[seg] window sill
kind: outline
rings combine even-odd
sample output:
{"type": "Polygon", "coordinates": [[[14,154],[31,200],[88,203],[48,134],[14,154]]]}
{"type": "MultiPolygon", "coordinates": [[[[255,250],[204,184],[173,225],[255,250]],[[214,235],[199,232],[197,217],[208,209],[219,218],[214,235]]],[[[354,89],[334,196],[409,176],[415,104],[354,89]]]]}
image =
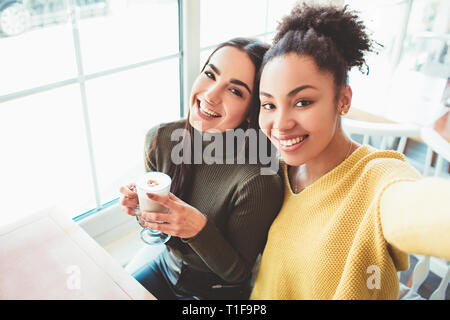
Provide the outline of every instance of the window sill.
{"type": "Polygon", "coordinates": [[[139,233],[141,229],[135,218],[124,213],[118,204],[116,204],[93,214],[88,216],[78,221],[79,226],[110,254],[113,258],[119,262],[121,266],[125,267],[136,253],[140,249],[144,246],[139,237],[139,233]]]}

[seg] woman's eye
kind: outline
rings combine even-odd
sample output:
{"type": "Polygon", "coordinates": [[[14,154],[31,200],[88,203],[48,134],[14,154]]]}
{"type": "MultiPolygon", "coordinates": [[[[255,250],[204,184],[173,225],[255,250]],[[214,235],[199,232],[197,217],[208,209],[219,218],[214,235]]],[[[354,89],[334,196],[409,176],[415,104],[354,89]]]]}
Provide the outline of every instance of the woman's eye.
{"type": "Polygon", "coordinates": [[[304,107],[309,105],[313,102],[309,100],[301,100],[297,102],[296,105],[296,106],[300,107],[304,107]]]}
{"type": "Polygon", "coordinates": [[[208,71],[206,71],[204,72],[206,76],[214,80],[215,80],[215,78],[214,74],[208,71]]]}
{"type": "Polygon", "coordinates": [[[243,95],[241,91],[237,89],[231,88],[233,89],[230,89],[231,92],[236,95],[240,97],[244,96],[243,95]]]}
{"type": "Polygon", "coordinates": [[[276,107],[272,104],[270,103],[266,103],[264,104],[263,104],[260,106],[266,110],[270,110],[276,107]]]}

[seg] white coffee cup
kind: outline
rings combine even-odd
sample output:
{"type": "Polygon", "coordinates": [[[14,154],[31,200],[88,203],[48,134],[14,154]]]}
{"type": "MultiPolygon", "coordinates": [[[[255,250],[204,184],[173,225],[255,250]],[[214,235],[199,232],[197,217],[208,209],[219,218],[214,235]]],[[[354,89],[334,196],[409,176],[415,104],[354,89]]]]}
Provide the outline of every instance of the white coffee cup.
{"type": "Polygon", "coordinates": [[[160,172],[148,172],[139,177],[136,182],[136,186],[139,202],[139,206],[141,211],[159,212],[168,212],[168,209],[157,202],[153,200],[148,198],[147,193],[152,193],[157,194],[163,197],[168,197],[170,192],[171,184],[171,178],[167,174],[160,172]]]}

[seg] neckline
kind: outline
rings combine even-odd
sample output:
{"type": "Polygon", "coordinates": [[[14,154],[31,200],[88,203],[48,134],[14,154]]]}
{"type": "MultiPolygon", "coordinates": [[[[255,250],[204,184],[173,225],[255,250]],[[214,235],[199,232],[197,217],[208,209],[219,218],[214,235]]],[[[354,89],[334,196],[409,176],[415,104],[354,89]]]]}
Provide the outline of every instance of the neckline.
{"type": "Polygon", "coordinates": [[[288,174],[289,165],[284,165],[284,177],[289,191],[291,195],[295,196],[299,196],[303,194],[314,186],[321,184],[330,176],[339,170],[346,166],[352,167],[356,161],[360,158],[360,153],[365,153],[369,150],[370,146],[366,145],[361,145],[353,152],[343,161],[334,168],[323,175],[318,179],[298,193],[295,193],[291,185],[288,174]]]}

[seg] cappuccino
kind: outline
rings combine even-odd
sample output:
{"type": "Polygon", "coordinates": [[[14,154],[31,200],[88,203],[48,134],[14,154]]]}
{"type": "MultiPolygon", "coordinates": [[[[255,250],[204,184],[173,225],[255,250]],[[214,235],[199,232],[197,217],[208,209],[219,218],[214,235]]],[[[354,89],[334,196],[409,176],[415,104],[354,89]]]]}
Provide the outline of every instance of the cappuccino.
{"type": "Polygon", "coordinates": [[[148,197],[146,193],[152,193],[157,194],[164,197],[168,197],[170,191],[171,183],[171,178],[167,174],[160,172],[147,172],[138,179],[136,183],[136,187],[138,196],[140,209],[143,211],[158,212],[167,212],[166,208],[148,197]]]}

